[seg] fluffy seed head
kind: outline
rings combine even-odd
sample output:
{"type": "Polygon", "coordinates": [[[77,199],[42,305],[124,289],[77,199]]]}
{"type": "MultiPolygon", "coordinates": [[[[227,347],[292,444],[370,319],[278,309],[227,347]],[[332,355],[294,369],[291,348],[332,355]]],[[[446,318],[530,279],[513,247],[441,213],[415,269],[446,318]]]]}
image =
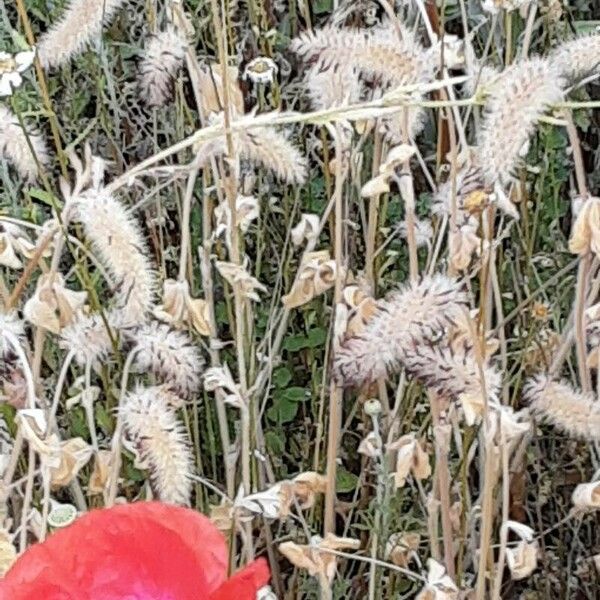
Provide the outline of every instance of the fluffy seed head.
{"type": "Polygon", "coordinates": [[[46,166],[49,162],[48,151],[43,136],[33,131],[25,131],[21,126],[16,116],[5,106],[0,105],[0,157],[6,160],[12,164],[21,178],[29,182],[35,181],[38,175],[38,163],[46,166]],[[28,137],[33,151],[33,155],[27,141],[28,137]]]}
{"type": "Polygon", "coordinates": [[[204,362],[197,348],[186,333],[172,329],[166,324],[155,322],[151,322],[136,329],[131,336],[135,342],[136,353],[134,365],[141,372],[150,372],[159,380],[185,397],[192,395],[198,390],[204,362]]]}
{"type": "Polygon", "coordinates": [[[402,361],[408,373],[417,379],[429,389],[448,399],[459,399],[461,395],[482,397],[485,389],[486,396],[491,399],[496,399],[500,390],[501,378],[499,372],[491,366],[484,364],[482,381],[476,357],[471,344],[466,342],[459,345],[451,345],[442,340],[438,343],[424,344],[416,340],[410,345],[405,346],[402,361]]]}
{"type": "Polygon", "coordinates": [[[493,186],[496,182],[507,183],[519,161],[522,152],[534,131],[538,120],[547,111],[548,105],[559,102],[562,98],[564,83],[557,69],[548,61],[538,58],[532,58],[509,67],[489,89],[490,94],[482,127],[482,132],[479,142],[481,164],[486,184],[493,186]]]}
{"type": "Polygon", "coordinates": [[[186,45],[185,41],[174,27],[168,26],[165,30],[151,36],[146,44],[143,58],[140,63],[138,81],[140,96],[147,105],[151,107],[163,106],[172,97],[173,80],[183,63],[186,45]]]}
{"type": "MultiPolygon", "coordinates": [[[[257,127],[243,130],[236,130],[232,132],[232,137],[235,154],[256,166],[269,170],[279,179],[290,184],[298,184],[304,182],[307,176],[307,161],[296,146],[290,142],[286,134],[271,127],[257,127]]],[[[227,146],[222,138],[204,143],[196,151],[206,160],[213,156],[224,154],[227,146]]],[[[214,117],[213,123],[215,124],[223,121],[222,113],[214,117]]]]}
{"type": "Polygon", "coordinates": [[[112,276],[112,284],[117,288],[116,296],[121,315],[123,326],[141,323],[150,309],[154,298],[155,278],[148,259],[145,241],[141,231],[133,216],[122,203],[106,192],[101,190],[83,194],[77,201],[77,215],[84,228],[86,236],[91,242],[95,251],[112,276]]]}
{"type": "MultiPolygon", "coordinates": [[[[412,32],[402,26],[398,31],[390,22],[368,29],[359,29],[341,28],[331,25],[304,33],[291,42],[291,50],[308,61],[317,61],[320,71],[332,70],[332,78],[338,69],[347,80],[349,72],[354,72],[363,76],[375,85],[376,90],[383,91],[405,85],[429,82],[433,79],[436,65],[432,55],[425,51],[412,32]]],[[[418,134],[422,126],[423,110],[413,107],[403,113],[382,119],[384,130],[393,143],[400,143],[406,135],[412,138],[418,134]]]]}
{"type": "Polygon", "coordinates": [[[189,506],[191,494],[191,481],[188,476],[192,471],[193,461],[189,441],[183,427],[163,396],[164,391],[161,386],[147,388],[141,387],[128,394],[121,411],[126,435],[136,448],[141,462],[149,471],[153,490],[160,501],[189,506]]]}
{"type": "Polygon", "coordinates": [[[38,55],[43,68],[57,67],[67,62],[72,58],[83,51],[89,44],[95,41],[100,37],[104,24],[110,22],[117,11],[125,2],[125,0],[71,0],[60,20],[56,23],[40,38],[38,46],[38,55]]]}
{"type": "Polygon", "coordinates": [[[549,56],[549,61],[555,66],[562,76],[570,80],[577,80],[600,70],[600,34],[593,34],[595,35],[582,36],[559,45],[549,56]]]}
{"type": "Polygon", "coordinates": [[[526,383],[523,390],[524,401],[528,402],[532,411],[570,436],[591,441],[600,441],[600,406],[592,394],[585,394],[575,390],[566,382],[553,381],[546,375],[541,374],[529,379],[526,383]]]}
{"type": "Polygon", "coordinates": [[[459,312],[467,306],[468,298],[462,287],[457,281],[441,275],[425,278],[419,283],[410,283],[403,289],[378,302],[377,311],[358,334],[343,341],[334,358],[334,376],[346,385],[356,385],[374,380],[387,375],[389,370],[394,370],[403,359],[407,347],[413,345],[416,340],[420,343],[430,340],[437,340],[443,333],[446,327],[453,324],[459,312]]]}
{"type": "Polygon", "coordinates": [[[111,340],[105,323],[100,315],[92,315],[88,316],[81,316],[71,324],[61,330],[60,334],[61,342],[61,346],[66,350],[74,350],[75,353],[74,358],[79,364],[83,366],[89,363],[95,367],[107,360],[112,350],[111,340]]]}

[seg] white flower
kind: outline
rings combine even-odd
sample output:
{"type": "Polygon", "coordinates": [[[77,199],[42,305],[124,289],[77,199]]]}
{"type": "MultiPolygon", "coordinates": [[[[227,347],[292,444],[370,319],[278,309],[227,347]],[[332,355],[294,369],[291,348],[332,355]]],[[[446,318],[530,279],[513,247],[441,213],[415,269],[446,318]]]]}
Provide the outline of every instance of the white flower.
{"type": "Polygon", "coordinates": [[[259,56],[250,61],[246,66],[243,76],[243,79],[249,79],[255,83],[264,83],[269,84],[273,82],[274,78],[278,71],[278,68],[275,62],[271,59],[267,57],[263,57],[259,56]]]}
{"type": "Polygon", "coordinates": [[[25,71],[33,62],[35,55],[35,47],[28,51],[20,52],[13,55],[6,52],[0,52],[0,96],[8,96],[12,95],[14,89],[18,88],[22,83],[21,73],[25,71]]]}

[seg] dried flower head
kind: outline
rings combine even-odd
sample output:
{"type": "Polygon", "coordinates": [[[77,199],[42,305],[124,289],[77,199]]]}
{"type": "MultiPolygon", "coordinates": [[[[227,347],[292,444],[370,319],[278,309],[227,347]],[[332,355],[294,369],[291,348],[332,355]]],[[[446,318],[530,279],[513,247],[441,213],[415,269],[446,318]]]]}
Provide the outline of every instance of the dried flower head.
{"type": "Polygon", "coordinates": [[[35,181],[39,173],[39,165],[45,166],[50,162],[46,144],[42,136],[33,129],[29,130],[23,128],[18,119],[9,109],[4,106],[0,105],[0,157],[11,163],[21,178],[29,182],[35,181]]]}
{"type": "Polygon", "coordinates": [[[109,271],[112,279],[111,283],[116,289],[117,306],[121,314],[123,326],[137,324],[144,321],[151,308],[154,297],[155,277],[149,261],[144,237],[134,217],[123,204],[104,191],[83,193],[76,201],[77,215],[84,228],[86,237],[90,240],[96,253],[109,271]]]}
{"type": "Polygon", "coordinates": [[[140,387],[128,394],[121,411],[126,435],[137,452],[140,466],[149,469],[153,491],[161,501],[184,505],[189,505],[191,496],[191,481],[188,475],[192,472],[193,460],[189,441],[183,427],[163,396],[164,390],[160,387],[140,387]]]}
{"type": "Polygon", "coordinates": [[[553,381],[545,375],[537,375],[526,382],[523,391],[524,400],[528,403],[533,413],[538,415],[571,436],[592,441],[600,440],[600,406],[595,400],[593,394],[584,394],[575,390],[566,382],[553,381]]]}
{"type": "Polygon", "coordinates": [[[174,80],[183,63],[186,47],[186,41],[177,29],[169,25],[166,29],[150,36],[145,46],[143,57],[139,65],[138,84],[141,98],[149,107],[158,107],[167,103],[172,96],[174,80]]]}
{"type": "Polygon", "coordinates": [[[134,365],[139,372],[153,374],[159,382],[163,383],[186,398],[194,394],[199,388],[204,362],[197,348],[186,333],[171,329],[168,325],[154,321],[139,327],[131,333],[131,337],[135,344],[134,348],[136,351],[134,365]]]}
{"type": "Polygon", "coordinates": [[[243,79],[249,79],[254,83],[272,84],[279,70],[275,62],[269,57],[258,56],[250,61],[246,66],[243,75],[243,79]]]}
{"type": "Polygon", "coordinates": [[[104,0],[100,3],[96,0],[70,0],[60,20],[41,36],[38,46],[38,53],[41,64],[45,68],[61,66],[83,51],[90,44],[98,40],[102,32],[103,26],[110,22],[120,7],[124,4],[125,0],[104,0]]]}
{"type": "Polygon", "coordinates": [[[539,58],[533,58],[517,63],[505,70],[489,89],[490,95],[487,105],[479,143],[481,164],[486,185],[492,186],[497,182],[504,184],[510,181],[514,170],[519,162],[523,150],[534,131],[539,118],[548,110],[548,106],[562,100],[564,84],[559,72],[550,62],[539,58]]]}

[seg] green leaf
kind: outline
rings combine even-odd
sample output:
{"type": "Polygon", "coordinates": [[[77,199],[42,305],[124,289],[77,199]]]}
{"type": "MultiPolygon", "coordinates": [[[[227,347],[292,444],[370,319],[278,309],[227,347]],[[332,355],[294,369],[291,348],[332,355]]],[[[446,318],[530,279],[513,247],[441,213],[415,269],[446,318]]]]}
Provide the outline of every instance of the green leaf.
{"type": "Polygon", "coordinates": [[[591,20],[587,21],[574,21],[573,24],[575,31],[579,34],[592,33],[597,32],[597,28],[600,27],[600,20],[591,20]]]}
{"type": "Polygon", "coordinates": [[[338,468],[336,476],[336,491],[339,493],[346,493],[351,492],[355,490],[358,484],[358,477],[342,467],[338,468]]]}
{"type": "Polygon", "coordinates": [[[289,337],[284,341],[283,348],[289,351],[294,352],[308,347],[308,340],[305,336],[301,335],[296,335],[289,337]]]}
{"type": "Polygon", "coordinates": [[[309,393],[307,389],[300,387],[294,386],[286,389],[279,393],[278,392],[278,397],[284,401],[293,402],[303,402],[309,397],[309,393]]]}
{"type": "Polygon", "coordinates": [[[290,370],[286,367],[279,367],[274,371],[273,376],[273,382],[276,387],[282,388],[288,385],[292,378],[292,374],[290,370]]]}
{"type": "Polygon", "coordinates": [[[313,14],[318,15],[323,14],[331,12],[333,7],[332,0],[313,0],[312,7],[313,5],[313,14]]]}
{"type": "Polygon", "coordinates": [[[28,190],[29,195],[33,198],[39,200],[53,209],[55,206],[62,207],[63,204],[62,201],[52,194],[42,189],[38,188],[32,188],[28,190]]]}
{"type": "Polygon", "coordinates": [[[273,431],[267,431],[265,434],[265,440],[266,446],[269,452],[274,455],[281,456],[285,453],[285,441],[283,437],[280,433],[273,431]]]}
{"type": "Polygon", "coordinates": [[[298,411],[298,403],[281,398],[276,400],[273,406],[266,411],[267,417],[272,421],[281,425],[293,421],[298,411]]]}
{"type": "Polygon", "coordinates": [[[327,338],[327,330],[323,328],[313,328],[308,333],[308,347],[313,348],[319,347],[324,345],[327,338]]]}

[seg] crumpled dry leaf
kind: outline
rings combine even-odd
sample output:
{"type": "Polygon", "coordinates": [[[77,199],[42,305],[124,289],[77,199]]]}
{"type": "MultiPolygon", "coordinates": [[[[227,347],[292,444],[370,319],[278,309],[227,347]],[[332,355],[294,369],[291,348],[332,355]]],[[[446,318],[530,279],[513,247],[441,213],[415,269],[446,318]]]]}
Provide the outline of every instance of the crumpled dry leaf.
{"type": "Polygon", "coordinates": [[[590,251],[597,255],[600,255],[600,198],[596,197],[590,197],[584,203],[572,228],[572,233],[569,242],[569,249],[571,253],[582,255],[590,251]]]}
{"type": "Polygon", "coordinates": [[[101,494],[107,492],[111,466],[112,462],[112,452],[108,450],[99,450],[95,455],[94,464],[88,485],[88,493],[91,495],[101,494]]]}
{"type": "Polygon", "coordinates": [[[485,409],[485,401],[481,391],[477,391],[460,394],[458,399],[462,407],[465,419],[465,423],[469,426],[473,426],[483,414],[485,409]]]}
{"type": "Polygon", "coordinates": [[[313,537],[309,545],[301,545],[294,542],[285,542],[279,545],[279,550],[295,567],[306,569],[311,576],[315,576],[331,583],[335,576],[336,571],[337,559],[335,555],[324,552],[322,550],[356,550],[360,548],[360,541],[349,538],[341,538],[331,534],[327,534],[324,539],[317,536],[313,537]]]}
{"type": "Polygon", "coordinates": [[[576,487],[572,495],[572,501],[576,509],[583,510],[591,510],[600,508],[600,481],[580,484],[576,487]]]}
{"type": "Polygon", "coordinates": [[[513,548],[507,548],[506,553],[506,561],[513,580],[519,580],[528,577],[537,567],[538,546],[537,542],[529,542],[522,540],[513,548]]]}
{"type": "MultiPolygon", "coordinates": [[[[223,86],[221,74],[222,73],[220,64],[212,63],[207,70],[202,70],[198,73],[199,79],[199,89],[201,90],[202,106],[206,113],[220,113],[223,109],[223,86]]],[[[242,93],[238,84],[239,73],[237,67],[233,66],[227,66],[227,79],[229,90],[229,100],[230,104],[235,110],[240,115],[244,113],[244,103],[242,93]]]]}
{"type": "Polygon", "coordinates": [[[240,387],[234,380],[227,364],[217,367],[212,367],[206,370],[204,374],[204,386],[205,390],[210,391],[220,390],[224,395],[223,401],[228,404],[242,410],[245,406],[245,401],[240,391],[240,387]]]}
{"type": "Polygon", "coordinates": [[[24,265],[18,256],[18,253],[26,256],[35,250],[35,246],[30,240],[24,229],[12,223],[2,221],[0,224],[0,266],[4,266],[13,269],[19,269],[24,265]]]}
{"type": "Polygon", "coordinates": [[[407,568],[411,560],[418,557],[417,551],[420,543],[420,535],[412,532],[398,532],[391,535],[388,539],[385,549],[385,557],[394,564],[403,568],[407,568]]]}
{"type": "Polygon", "coordinates": [[[360,443],[357,452],[371,458],[375,458],[381,456],[382,452],[382,441],[380,436],[375,433],[376,432],[371,431],[360,443]]]}
{"type": "Polygon", "coordinates": [[[498,445],[502,443],[509,443],[521,438],[525,434],[530,431],[532,426],[530,414],[526,409],[516,412],[512,407],[504,405],[492,406],[492,413],[491,426],[489,434],[495,440],[498,445]]]}
{"type": "Polygon", "coordinates": [[[52,487],[57,488],[67,486],[77,475],[80,470],[89,460],[93,453],[93,449],[82,438],[79,437],[60,442],[60,461],[57,467],[50,467],[50,478],[52,487]]]}
{"type": "Polygon", "coordinates": [[[450,576],[447,575],[445,567],[435,560],[430,557],[427,562],[428,566],[428,571],[427,582],[425,586],[418,595],[416,600],[457,600],[459,592],[458,588],[450,576]]]}
{"type": "Polygon", "coordinates": [[[23,409],[18,411],[15,417],[15,421],[19,427],[24,439],[29,443],[38,454],[43,466],[50,469],[55,469],[59,467],[61,460],[61,451],[59,437],[55,434],[47,435],[48,427],[46,417],[44,411],[40,409],[29,409],[23,409]]]}
{"type": "MultiPolygon", "coordinates": [[[[282,297],[282,302],[287,309],[295,308],[307,303],[315,297],[323,293],[329,289],[334,285],[338,275],[335,261],[330,259],[329,251],[319,251],[306,254],[299,268],[299,272],[295,282],[288,294],[282,297]]],[[[341,268],[339,276],[345,278],[345,270],[341,268]]]]}
{"type": "Polygon", "coordinates": [[[315,504],[317,494],[326,492],[327,478],[317,472],[309,471],[301,473],[292,479],[279,482],[264,491],[244,497],[239,496],[234,503],[234,508],[256,514],[260,514],[270,519],[282,519],[288,517],[295,498],[301,509],[308,509],[315,504]]]}
{"type": "Polygon", "coordinates": [[[4,528],[0,528],[0,578],[4,576],[16,560],[17,556],[17,552],[11,540],[10,534],[4,528]]]}
{"type": "Polygon", "coordinates": [[[266,490],[246,496],[242,496],[243,490],[242,488],[234,503],[234,508],[239,515],[240,512],[242,516],[244,512],[255,514],[259,514],[269,519],[275,519],[279,518],[281,509],[282,491],[283,483],[277,483],[266,490]]]}
{"type": "Polygon", "coordinates": [[[356,285],[345,286],[342,292],[342,296],[347,309],[347,317],[344,332],[346,336],[353,337],[359,334],[377,311],[377,301],[366,293],[360,286],[356,285]]]}
{"type": "Polygon", "coordinates": [[[301,509],[306,509],[311,508],[314,504],[316,500],[316,495],[325,493],[327,488],[327,477],[314,471],[307,471],[295,476],[292,481],[293,487],[293,492],[298,500],[301,509]]]}
{"type": "Polygon", "coordinates": [[[163,286],[163,304],[156,307],[154,311],[154,316],[158,319],[169,323],[175,327],[180,328],[186,326],[191,326],[201,335],[206,336],[210,336],[209,313],[209,307],[207,302],[202,299],[192,298],[189,291],[189,285],[187,281],[178,281],[171,279],[165,279],[163,286]]]}
{"type": "Polygon", "coordinates": [[[431,474],[431,467],[429,461],[429,457],[414,434],[408,434],[401,437],[395,442],[388,444],[387,450],[397,450],[396,470],[393,476],[396,488],[403,487],[409,474],[420,480],[428,478],[431,474]]]}
{"type": "Polygon", "coordinates": [[[238,286],[241,290],[242,294],[248,299],[253,301],[260,302],[260,298],[257,292],[261,292],[265,293],[269,290],[254,277],[249,274],[242,266],[234,263],[223,261],[216,261],[215,266],[223,278],[233,287],[238,286]]]}
{"type": "Polygon", "coordinates": [[[477,234],[476,230],[467,224],[450,233],[448,246],[449,250],[450,263],[453,268],[458,271],[465,271],[469,266],[473,257],[480,254],[481,246],[481,239],[477,234]]]}
{"type": "Polygon", "coordinates": [[[210,507],[209,518],[218,529],[225,535],[229,535],[233,528],[233,503],[228,499],[224,499],[220,505],[211,505],[210,507]]]}
{"type": "Polygon", "coordinates": [[[394,173],[395,168],[406,162],[416,153],[416,149],[414,146],[407,144],[401,144],[391,148],[388,152],[385,161],[380,165],[379,170],[380,174],[389,177],[394,173]]]}
{"type": "Polygon", "coordinates": [[[37,326],[53,333],[58,334],[64,326],[71,324],[83,309],[87,296],[87,291],[77,292],[66,288],[62,276],[58,273],[51,272],[40,276],[35,293],[25,304],[23,313],[26,320],[37,326]]]}
{"type": "Polygon", "coordinates": [[[300,246],[305,240],[309,243],[316,241],[318,234],[320,220],[317,214],[303,213],[298,223],[291,231],[291,237],[292,241],[295,246],[300,246]]]}
{"type": "MultiPolygon", "coordinates": [[[[260,206],[258,201],[254,196],[239,195],[236,199],[236,224],[244,234],[247,232],[251,223],[259,217],[260,211],[260,206]]],[[[214,213],[216,224],[214,234],[215,238],[225,235],[227,246],[231,249],[231,228],[232,224],[231,213],[228,203],[224,202],[214,207],[214,213]]]]}
{"type": "Polygon", "coordinates": [[[378,175],[366,182],[361,189],[361,197],[366,198],[377,197],[390,191],[390,189],[388,181],[389,177],[386,173],[382,175],[378,175]]]}

